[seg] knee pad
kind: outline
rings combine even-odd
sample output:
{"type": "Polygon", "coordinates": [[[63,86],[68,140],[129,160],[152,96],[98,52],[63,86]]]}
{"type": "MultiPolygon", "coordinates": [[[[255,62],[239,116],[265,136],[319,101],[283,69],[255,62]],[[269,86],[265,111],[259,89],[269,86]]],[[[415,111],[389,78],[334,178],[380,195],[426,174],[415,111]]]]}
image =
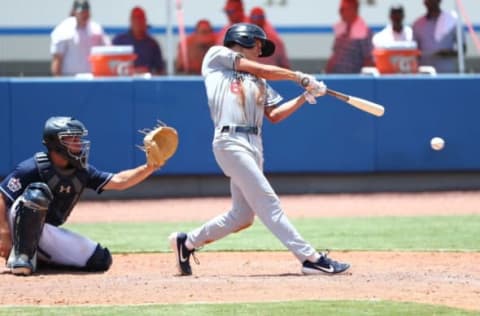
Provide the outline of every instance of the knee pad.
{"type": "Polygon", "coordinates": [[[25,255],[30,260],[34,260],[34,258],[42,231],[49,205],[53,198],[53,196],[48,186],[43,183],[38,182],[29,184],[20,197],[15,207],[15,215],[13,227],[13,245],[15,257],[19,257],[21,255],[25,255]]]}
{"type": "Polygon", "coordinates": [[[22,204],[26,207],[33,210],[42,211],[46,212],[50,204],[53,200],[53,195],[50,189],[47,184],[40,182],[36,182],[28,185],[22,194],[21,199],[22,204]]]}
{"type": "Polygon", "coordinates": [[[99,245],[101,244],[98,244],[94,252],[88,260],[86,264],[85,269],[87,271],[96,272],[107,271],[110,267],[112,263],[112,257],[108,249],[109,248],[104,248],[99,245]]]}

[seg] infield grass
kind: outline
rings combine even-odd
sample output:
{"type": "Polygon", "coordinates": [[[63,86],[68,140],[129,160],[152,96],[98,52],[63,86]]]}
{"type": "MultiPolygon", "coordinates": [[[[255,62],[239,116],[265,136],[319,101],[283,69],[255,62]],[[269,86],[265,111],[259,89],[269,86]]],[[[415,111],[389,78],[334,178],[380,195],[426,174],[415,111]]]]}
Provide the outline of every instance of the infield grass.
{"type": "Polygon", "coordinates": [[[252,316],[269,315],[281,316],[304,315],[367,316],[398,316],[413,315],[417,316],[446,315],[478,315],[477,313],[463,310],[431,305],[382,301],[298,301],[294,302],[258,303],[226,304],[197,304],[163,305],[114,306],[99,306],[81,307],[77,306],[61,307],[0,307],[0,315],[36,315],[46,315],[50,316],[65,315],[90,315],[97,316],[116,315],[121,316],[144,315],[206,316],[215,315],[241,315],[252,316]]]}
{"type": "MultiPolygon", "coordinates": [[[[292,221],[300,233],[318,249],[345,250],[398,251],[480,251],[480,216],[476,215],[469,216],[380,217],[296,219],[292,221]]],[[[157,252],[165,252],[170,250],[168,246],[167,237],[172,231],[188,231],[203,223],[164,223],[154,222],[152,223],[112,223],[70,224],[66,227],[89,237],[108,247],[112,251],[116,253],[157,252]]],[[[286,250],[283,246],[257,219],[254,225],[246,230],[233,234],[206,247],[201,251],[271,251],[286,250]]]]}

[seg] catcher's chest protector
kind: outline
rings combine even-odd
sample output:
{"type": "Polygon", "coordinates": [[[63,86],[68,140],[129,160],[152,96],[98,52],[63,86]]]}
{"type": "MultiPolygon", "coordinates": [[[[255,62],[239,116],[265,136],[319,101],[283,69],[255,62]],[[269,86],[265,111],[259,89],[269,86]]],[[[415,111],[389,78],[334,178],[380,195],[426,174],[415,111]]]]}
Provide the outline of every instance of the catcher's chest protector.
{"type": "Polygon", "coordinates": [[[35,155],[36,164],[40,175],[42,179],[49,187],[54,197],[54,199],[50,205],[46,218],[46,222],[53,225],[58,226],[64,223],[70,214],[73,208],[78,201],[85,187],[85,184],[87,180],[87,174],[85,170],[73,169],[62,172],[54,168],[46,153],[40,152],[35,155]]]}

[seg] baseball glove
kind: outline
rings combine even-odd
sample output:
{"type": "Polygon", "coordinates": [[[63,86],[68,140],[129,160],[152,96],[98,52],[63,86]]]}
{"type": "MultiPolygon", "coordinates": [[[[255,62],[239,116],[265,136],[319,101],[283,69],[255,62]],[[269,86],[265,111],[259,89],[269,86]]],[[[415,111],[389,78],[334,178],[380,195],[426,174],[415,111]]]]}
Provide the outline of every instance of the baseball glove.
{"type": "Polygon", "coordinates": [[[145,151],[147,164],[156,168],[161,167],[170,158],[174,155],[178,146],[178,135],[176,130],[172,127],[168,126],[162,122],[158,121],[159,124],[153,129],[144,129],[139,131],[145,135],[143,141],[144,146],[139,148],[145,151]]]}

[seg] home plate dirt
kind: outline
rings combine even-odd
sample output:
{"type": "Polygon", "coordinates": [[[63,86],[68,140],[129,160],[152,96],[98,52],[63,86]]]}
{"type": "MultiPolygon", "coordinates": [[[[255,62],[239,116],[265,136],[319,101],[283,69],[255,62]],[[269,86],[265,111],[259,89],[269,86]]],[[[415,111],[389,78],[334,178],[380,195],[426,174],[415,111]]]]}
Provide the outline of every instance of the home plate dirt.
{"type": "MultiPolygon", "coordinates": [[[[66,305],[99,304],[106,305],[167,303],[220,302],[249,302],[303,300],[389,300],[435,304],[480,311],[480,253],[410,252],[335,252],[331,254],[333,258],[351,263],[352,267],[347,273],[334,276],[304,276],[300,274],[300,265],[289,252],[225,252],[221,253],[199,252],[200,265],[192,264],[195,276],[177,277],[173,254],[148,254],[114,255],[114,264],[109,272],[98,274],[89,274],[72,271],[44,270],[32,277],[14,277],[5,271],[0,276],[0,284],[4,285],[0,299],[0,305],[66,305]]],[[[281,196],[282,204],[290,219],[299,217],[452,215],[480,213],[480,192],[443,192],[438,193],[402,194],[281,196]]],[[[170,221],[205,220],[229,208],[229,198],[199,198],[195,199],[168,199],[145,201],[81,202],[73,212],[69,222],[170,221]]]]}

